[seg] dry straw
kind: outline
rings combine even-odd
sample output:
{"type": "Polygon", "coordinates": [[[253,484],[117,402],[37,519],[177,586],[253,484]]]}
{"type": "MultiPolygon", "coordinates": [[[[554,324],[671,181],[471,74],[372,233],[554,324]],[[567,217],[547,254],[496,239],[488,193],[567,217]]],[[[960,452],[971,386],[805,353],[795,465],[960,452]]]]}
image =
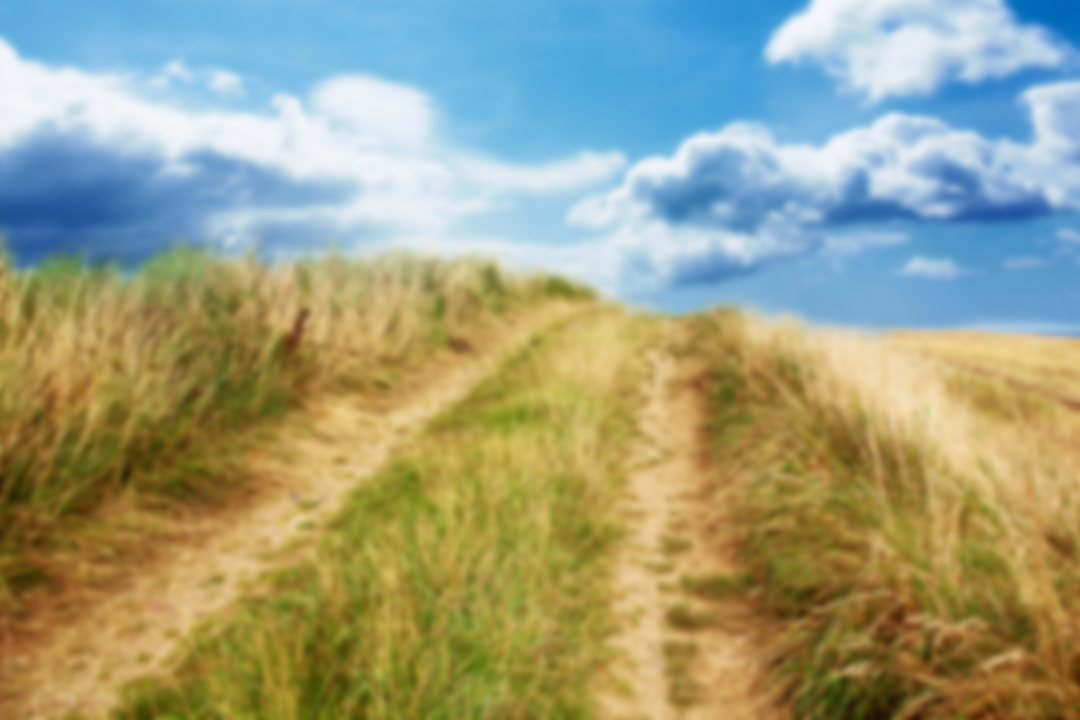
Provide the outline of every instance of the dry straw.
{"type": "Polygon", "coordinates": [[[768,322],[732,313],[718,313],[700,322],[701,340],[712,363],[713,434],[720,473],[737,487],[743,554],[763,590],[765,608],[786,619],[788,630],[778,655],[777,674],[799,714],[806,717],[969,717],[1080,717],[1080,650],[1075,629],[1080,610],[1078,567],[1080,500],[1077,457],[1045,423],[1016,423],[978,410],[936,364],[904,351],[895,343],[841,331],[808,331],[792,322],[768,322]]]}
{"type": "Polygon", "coordinates": [[[508,276],[489,262],[469,258],[451,262],[400,255],[363,262],[332,256],[309,262],[268,266],[249,256],[227,261],[183,248],[155,259],[132,277],[65,259],[50,260],[32,271],[16,272],[8,259],[0,265],[0,617],[23,589],[47,581],[57,548],[83,543],[85,523],[103,504],[120,497],[173,506],[216,497],[238,484],[228,460],[234,439],[310,395],[342,388],[361,390],[390,382],[397,368],[452,342],[484,319],[554,297],[585,297],[587,292],[558,278],[508,276]]]}

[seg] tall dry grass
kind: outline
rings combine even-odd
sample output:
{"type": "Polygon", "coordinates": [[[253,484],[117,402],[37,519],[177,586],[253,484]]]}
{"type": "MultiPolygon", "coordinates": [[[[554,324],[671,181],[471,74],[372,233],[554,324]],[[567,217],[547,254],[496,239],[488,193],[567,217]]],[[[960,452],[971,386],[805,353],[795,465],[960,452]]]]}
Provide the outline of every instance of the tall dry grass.
{"type": "Polygon", "coordinates": [[[1076,433],[1080,432],[1080,339],[1032,336],[1019,336],[957,331],[906,331],[889,335],[889,340],[934,362],[941,367],[951,393],[982,411],[1011,422],[1040,424],[1042,432],[1059,436],[1066,446],[1076,447],[1076,433]]]}
{"type": "Polygon", "coordinates": [[[1002,377],[1064,399],[1080,403],[1080,338],[1073,338],[989,333],[969,331],[903,331],[889,334],[890,339],[921,354],[961,367],[1002,377]]]}
{"type": "Polygon", "coordinates": [[[224,619],[196,637],[175,675],[133,687],[117,718],[344,718],[457,720],[463,718],[586,718],[594,715],[591,679],[607,653],[603,641],[610,627],[610,563],[618,530],[617,505],[627,444],[634,437],[630,403],[636,396],[638,361],[645,328],[622,313],[610,310],[581,314],[526,348],[461,404],[437,419],[424,435],[380,473],[361,485],[322,537],[316,558],[282,573],[224,619]]]}
{"type": "Polygon", "coordinates": [[[72,529],[103,504],[122,495],[152,502],[180,503],[219,496],[239,479],[228,464],[232,440],[264,419],[286,411],[309,395],[345,388],[362,389],[391,382],[399,367],[452,342],[482,320],[554,298],[586,298],[587,291],[557,278],[508,276],[491,263],[478,260],[442,261],[402,255],[362,262],[332,256],[305,263],[267,266],[250,257],[225,261],[191,249],[163,254],[132,277],[58,258],[30,271],[16,272],[9,261],[0,262],[0,613],[9,608],[23,589],[48,580],[50,551],[75,542],[72,529]]]}
{"type": "Polygon", "coordinates": [[[951,391],[939,368],[888,343],[848,333],[808,330],[793,323],[767,322],[732,312],[717,312],[696,321],[698,349],[710,362],[711,434],[718,478],[733,487],[742,555],[757,584],[762,608],[785,621],[774,674],[800,718],[1080,718],[1080,456],[1030,425],[983,413],[951,391]]]}

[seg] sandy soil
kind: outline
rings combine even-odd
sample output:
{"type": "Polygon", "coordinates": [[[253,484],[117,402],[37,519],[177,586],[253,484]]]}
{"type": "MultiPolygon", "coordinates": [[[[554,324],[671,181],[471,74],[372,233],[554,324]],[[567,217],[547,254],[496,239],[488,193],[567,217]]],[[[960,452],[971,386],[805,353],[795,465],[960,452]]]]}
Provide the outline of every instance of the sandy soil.
{"type": "Polygon", "coordinates": [[[693,368],[664,349],[657,349],[650,359],[652,370],[645,391],[645,404],[639,420],[642,436],[628,490],[626,511],[631,535],[616,571],[617,610],[623,626],[614,643],[620,659],[602,699],[602,716],[607,720],[729,719],[734,720],[762,720],[780,717],[761,688],[765,662],[762,633],[746,603],[734,597],[705,601],[681,589],[683,579],[730,576],[736,571],[717,504],[717,485],[700,463],[699,435],[702,411],[691,382],[693,368]],[[674,608],[680,618],[668,617],[674,608]]]}
{"type": "Polygon", "coordinates": [[[183,639],[205,621],[224,612],[265,572],[302,556],[311,547],[321,525],[334,516],[349,491],[375,472],[396,449],[442,410],[462,398],[511,352],[565,312],[564,308],[523,319],[515,332],[506,334],[492,350],[456,362],[439,372],[438,380],[397,408],[380,410],[358,398],[342,397],[325,400],[293,420],[274,450],[251,459],[255,476],[266,481],[257,499],[241,510],[201,520],[187,534],[195,540],[165,549],[151,568],[144,568],[124,586],[96,602],[66,624],[0,658],[0,716],[22,720],[53,718],[75,710],[86,717],[102,717],[116,704],[121,686],[137,678],[166,671],[179,659],[183,639]]]}

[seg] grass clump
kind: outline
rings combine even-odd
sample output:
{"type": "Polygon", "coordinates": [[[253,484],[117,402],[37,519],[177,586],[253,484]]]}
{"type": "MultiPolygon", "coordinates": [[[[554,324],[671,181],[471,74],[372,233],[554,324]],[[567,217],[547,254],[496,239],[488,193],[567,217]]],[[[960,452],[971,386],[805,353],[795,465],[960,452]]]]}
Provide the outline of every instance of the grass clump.
{"type": "Polygon", "coordinates": [[[837,332],[809,332],[789,323],[766,323],[727,310],[694,320],[696,351],[708,361],[709,433],[714,462],[721,466],[735,498],[730,514],[738,532],[742,564],[752,576],[763,610],[784,621],[775,674],[798,718],[1080,718],[1080,650],[1075,629],[1080,618],[1080,492],[1078,459],[1028,425],[975,407],[958,396],[938,367],[880,341],[837,332]]]}
{"type": "Polygon", "coordinates": [[[170,508],[221,498],[242,484],[243,473],[236,463],[238,440],[266,419],[282,414],[314,394],[338,390],[378,391],[396,372],[464,336],[493,315],[553,300],[588,297],[588,291],[547,277],[507,277],[495,265],[479,260],[442,261],[402,255],[363,262],[332,256],[308,262],[267,266],[250,257],[226,261],[189,248],[160,255],[130,277],[71,259],[52,259],[33,269],[17,272],[7,258],[0,259],[0,619],[17,607],[23,591],[56,577],[56,550],[94,552],[102,543],[81,538],[82,521],[113,500],[170,508]]]}
{"type": "Polygon", "coordinates": [[[703,693],[703,687],[693,678],[693,669],[694,663],[699,653],[699,647],[694,643],[688,642],[666,641],[662,647],[665,663],[665,675],[668,686],[668,699],[676,708],[684,708],[697,704],[701,700],[703,693]]]}
{"type": "Polygon", "coordinates": [[[315,559],[286,572],[216,629],[199,636],[175,677],[133,688],[119,718],[446,718],[584,718],[592,715],[591,676],[606,654],[603,641],[611,626],[608,601],[611,557],[618,535],[617,499],[633,423],[625,401],[636,385],[631,372],[638,340],[634,324],[623,315],[606,311],[582,317],[528,348],[454,410],[442,416],[410,450],[357,490],[323,537],[315,559]]]}
{"type": "Polygon", "coordinates": [[[689,551],[692,547],[691,541],[683,537],[671,535],[665,535],[661,540],[661,552],[666,555],[678,555],[689,551]]]}
{"type": "Polygon", "coordinates": [[[715,626],[717,622],[717,615],[715,611],[705,608],[697,608],[681,603],[670,607],[665,616],[668,624],[674,629],[691,631],[704,629],[715,626]]]}
{"type": "Polygon", "coordinates": [[[680,586],[684,592],[704,600],[721,600],[745,591],[752,583],[752,577],[745,574],[722,573],[704,576],[682,578],[680,586]]]}

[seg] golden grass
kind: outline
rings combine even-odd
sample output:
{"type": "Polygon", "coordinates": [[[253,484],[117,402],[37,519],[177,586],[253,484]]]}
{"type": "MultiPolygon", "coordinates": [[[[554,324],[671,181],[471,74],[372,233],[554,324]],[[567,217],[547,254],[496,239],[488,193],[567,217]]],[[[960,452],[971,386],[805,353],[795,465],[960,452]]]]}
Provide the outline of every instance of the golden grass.
{"type": "Polygon", "coordinates": [[[557,278],[508,276],[490,263],[478,260],[447,262],[402,255],[362,263],[334,256],[306,263],[267,266],[250,257],[224,261],[189,249],[162,255],[131,278],[59,258],[29,272],[15,272],[9,262],[0,263],[0,617],[15,607],[22,592],[56,577],[56,550],[92,545],[98,530],[82,521],[116,498],[171,507],[226,496],[243,484],[243,473],[232,461],[240,439],[268,418],[281,414],[312,395],[339,390],[372,390],[392,385],[401,368],[445,346],[462,347],[469,329],[489,318],[555,298],[586,298],[590,293],[557,278]]]}
{"type": "Polygon", "coordinates": [[[718,473],[735,486],[742,556],[761,591],[763,608],[785,620],[787,629],[779,648],[776,674],[799,716],[814,718],[1080,717],[1080,644],[1076,635],[1080,607],[1080,457],[1033,426],[983,412],[951,389],[938,364],[899,350],[895,343],[840,332],[808,331],[793,323],[766,322],[722,311],[696,321],[696,344],[710,363],[711,434],[718,473]]]}
{"type": "Polygon", "coordinates": [[[456,408],[436,420],[427,433],[376,477],[360,486],[322,539],[316,558],[282,574],[229,617],[197,638],[176,675],[135,687],[117,717],[400,718],[584,718],[592,715],[589,679],[606,654],[603,641],[609,629],[610,558],[617,536],[617,505],[627,444],[632,437],[631,406],[637,384],[636,354],[644,338],[641,327],[622,313],[608,310],[579,317],[530,346],[456,408]]]}
{"type": "Polygon", "coordinates": [[[1009,385],[1026,394],[1045,397],[1075,411],[1080,411],[1080,338],[1047,337],[960,331],[904,331],[890,334],[890,339],[901,347],[912,350],[924,356],[938,360],[960,371],[975,375],[983,379],[1009,385]]]}

